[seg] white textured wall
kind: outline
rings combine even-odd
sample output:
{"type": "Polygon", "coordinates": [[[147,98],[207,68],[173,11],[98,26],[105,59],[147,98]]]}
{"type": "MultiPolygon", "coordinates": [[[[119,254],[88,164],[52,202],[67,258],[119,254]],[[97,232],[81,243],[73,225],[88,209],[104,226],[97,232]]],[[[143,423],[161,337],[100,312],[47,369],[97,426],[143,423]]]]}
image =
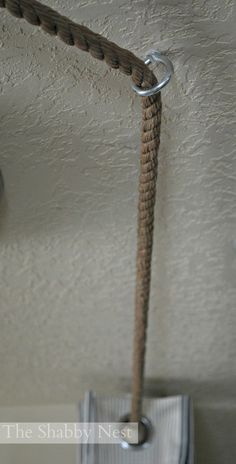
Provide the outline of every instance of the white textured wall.
{"type": "MultiPolygon", "coordinates": [[[[74,402],[83,395],[85,389],[93,388],[102,394],[128,391],[130,378],[133,308],[137,189],[139,154],[140,101],[130,88],[130,81],[84,53],[66,46],[23,21],[16,20],[4,10],[0,10],[0,81],[1,167],[5,182],[5,198],[1,205],[0,231],[1,301],[0,355],[1,363],[0,401],[2,405],[74,402]]],[[[47,0],[47,4],[142,56],[151,48],[167,51],[175,66],[175,77],[163,94],[163,117],[157,203],[149,339],[147,358],[147,392],[151,394],[189,392],[195,400],[197,456],[198,464],[232,464],[236,457],[233,448],[233,424],[236,415],[234,398],[235,388],[236,219],[235,184],[236,81],[235,34],[236,8],[233,0],[145,0],[93,0],[79,1],[47,0]]]]}

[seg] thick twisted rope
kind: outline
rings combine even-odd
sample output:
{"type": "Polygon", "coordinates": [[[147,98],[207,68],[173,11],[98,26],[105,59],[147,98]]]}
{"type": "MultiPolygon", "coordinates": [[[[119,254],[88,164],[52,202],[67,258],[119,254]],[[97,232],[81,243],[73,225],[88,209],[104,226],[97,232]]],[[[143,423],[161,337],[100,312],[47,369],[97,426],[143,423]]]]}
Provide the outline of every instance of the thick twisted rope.
{"type": "MultiPolygon", "coordinates": [[[[138,234],[135,303],[135,320],[133,354],[132,397],[131,413],[130,418],[133,422],[139,421],[142,413],[142,403],[147,323],[149,303],[154,217],[154,210],[156,191],[158,152],[160,137],[161,109],[160,93],[151,97],[142,98],[142,109],[141,160],[139,186],[138,217],[138,234]]],[[[0,0],[0,7],[5,8],[13,15],[19,18],[23,18],[31,24],[42,27],[44,31],[57,36],[67,44],[76,46],[82,50],[87,51],[95,58],[106,61],[108,66],[118,69],[123,73],[130,76],[136,85],[149,88],[156,83],[156,78],[150,69],[138,58],[131,52],[120,47],[98,34],[93,32],[83,25],[79,25],[50,8],[34,0],[0,0]]]]}

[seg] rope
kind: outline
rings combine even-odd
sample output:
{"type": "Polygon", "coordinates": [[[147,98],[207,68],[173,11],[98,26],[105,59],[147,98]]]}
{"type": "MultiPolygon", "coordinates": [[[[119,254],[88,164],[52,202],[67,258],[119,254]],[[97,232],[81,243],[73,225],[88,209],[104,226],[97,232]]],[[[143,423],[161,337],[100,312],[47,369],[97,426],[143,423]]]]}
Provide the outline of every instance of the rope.
{"type": "MultiPolygon", "coordinates": [[[[154,207],[155,203],[158,153],[160,138],[161,108],[161,99],[160,93],[149,97],[142,97],[142,107],[141,157],[140,170],[138,210],[138,227],[137,252],[135,306],[135,317],[133,351],[132,398],[130,421],[139,422],[142,412],[142,404],[147,322],[149,303],[154,217],[154,207]]],[[[136,85],[149,88],[157,82],[153,73],[142,61],[129,51],[122,48],[98,34],[93,32],[83,25],[79,25],[50,8],[34,0],[0,0],[0,7],[5,8],[13,15],[19,18],[23,18],[35,26],[41,26],[43,30],[52,35],[56,35],[68,45],[75,46],[84,51],[90,52],[93,57],[100,60],[105,60],[108,66],[119,70],[123,73],[130,76],[136,85]]]]}

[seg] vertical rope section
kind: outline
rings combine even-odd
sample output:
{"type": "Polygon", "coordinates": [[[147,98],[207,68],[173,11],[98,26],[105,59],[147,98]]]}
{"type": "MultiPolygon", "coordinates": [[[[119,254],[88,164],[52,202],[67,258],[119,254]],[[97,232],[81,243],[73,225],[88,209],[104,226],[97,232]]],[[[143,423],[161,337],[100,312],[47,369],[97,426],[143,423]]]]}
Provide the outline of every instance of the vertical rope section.
{"type": "Polygon", "coordinates": [[[142,98],[142,121],[140,171],[139,186],[138,215],[137,253],[136,270],[135,314],[133,350],[132,396],[131,413],[130,418],[131,422],[138,422],[142,414],[142,405],[144,374],[147,331],[150,290],[152,250],[153,245],[154,211],[156,195],[156,186],[158,162],[158,152],[160,140],[161,112],[161,106],[160,93],[154,96],[142,98]]]}
{"type": "MultiPolygon", "coordinates": [[[[151,272],[151,265],[153,238],[154,217],[158,156],[158,152],[160,140],[161,110],[161,99],[160,93],[150,97],[141,98],[142,104],[141,158],[140,166],[138,213],[137,261],[136,272],[135,311],[134,341],[133,346],[132,402],[130,420],[139,423],[142,413],[143,381],[144,377],[145,357],[148,316],[151,272]]],[[[35,0],[0,0],[0,8],[6,8],[13,16],[27,20],[32,25],[39,26],[47,33],[57,36],[68,45],[75,46],[84,51],[89,52],[95,59],[105,60],[108,66],[119,70],[123,73],[130,76],[135,84],[144,88],[150,88],[157,82],[153,73],[142,61],[129,51],[120,47],[102,36],[90,30],[85,26],[77,24],[50,8],[35,0]]]]}

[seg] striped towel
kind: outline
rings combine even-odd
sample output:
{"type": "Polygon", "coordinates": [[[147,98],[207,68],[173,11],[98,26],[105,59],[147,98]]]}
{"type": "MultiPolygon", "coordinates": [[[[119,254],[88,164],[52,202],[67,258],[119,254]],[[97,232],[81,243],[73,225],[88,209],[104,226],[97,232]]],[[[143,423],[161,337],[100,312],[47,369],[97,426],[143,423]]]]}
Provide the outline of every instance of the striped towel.
{"type": "MultiPolygon", "coordinates": [[[[193,464],[193,426],[191,400],[186,396],[171,397],[158,399],[145,399],[143,405],[144,415],[151,421],[152,427],[152,438],[146,447],[133,447],[130,449],[123,449],[120,444],[84,444],[80,445],[79,456],[79,464],[193,464]]],[[[79,418],[80,422],[96,422],[103,423],[116,422],[129,411],[130,405],[130,397],[120,398],[116,398],[96,397],[90,394],[90,397],[80,403],[79,410],[79,418]]]]}

